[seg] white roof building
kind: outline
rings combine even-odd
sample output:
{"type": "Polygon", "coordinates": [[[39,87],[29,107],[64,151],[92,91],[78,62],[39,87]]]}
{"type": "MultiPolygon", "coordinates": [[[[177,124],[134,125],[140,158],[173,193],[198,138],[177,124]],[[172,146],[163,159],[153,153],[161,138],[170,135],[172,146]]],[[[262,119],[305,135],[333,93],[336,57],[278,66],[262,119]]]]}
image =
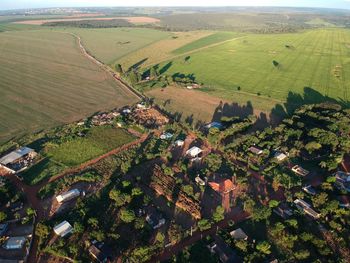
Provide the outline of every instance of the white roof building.
{"type": "Polygon", "coordinates": [[[27,147],[23,147],[21,148],[16,150],[6,155],[1,158],[0,159],[0,164],[7,165],[16,161],[21,158],[30,153],[34,153],[35,151],[32,149],[27,147]]]}
{"type": "Polygon", "coordinates": [[[63,221],[63,222],[55,226],[54,229],[55,234],[59,235],[59,236],[63,237],[69,234],[73,231],[73,227],[71,226],[69,222],[65,221],[63,221]]]}
{"type": "Polygon", "coordinates": [[[277,152],[274,157],[278,160],[277,161],[281,162],[285,160],[288,156],[287,155],[283,153],[277,152]]]}
{"type": "Polygon", "coordinates": [[[80,191],[77,189],[73,189],[69,191],[59,195],[56,198],[56,200],[60,203],[67,201],[68,201],[77,197],[80,195],[80,191]]]}
{"type": "Polygon", "coordinates": [[[184,145],[184,141],[182,140],[176,140],[174,143],[174,145],[179,147],[184,145]]]}
{"type": "Polygon", "coordinates": [[[236,240],[247,240],[248,238],[248,237],[244,231],[240,228],[237,229],[230,232],[231,237],[232,237],[236,240]]]}
{"type": "Polygon", "coordinates": [[[22,249],[26,241],[26,238],[22,236],[20,237],[11,237],[8,239],[7,240],[3,247],[8,250],[11,250],[22,249]]]}
{"type": "Polygon", "coordinates": [[[186,155],[187,155],[193,158],[198,156],[201,152],[202,154],[202,150],[199,148],[195,146],[186,151],[186,155]]]}

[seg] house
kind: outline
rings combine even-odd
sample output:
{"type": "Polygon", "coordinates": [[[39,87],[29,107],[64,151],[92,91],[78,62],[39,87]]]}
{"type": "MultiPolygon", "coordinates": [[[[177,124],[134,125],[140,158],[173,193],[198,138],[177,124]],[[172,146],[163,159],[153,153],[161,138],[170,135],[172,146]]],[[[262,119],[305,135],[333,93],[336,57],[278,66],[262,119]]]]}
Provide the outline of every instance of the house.
{"type": "Polygon", "coordinates": [[[260,155],[264,152],[262,150],[254,146],[253,146],[248,149],[248,150],[254,154],[256,155],[260,155]]]}
{"type": "Polygon", "coordinates": [[[89,254],[98,262],[100,263],[104,263],[108,262],[111,257],[111,249],[102,242],[97,242],[99,241],[94,240],[88,250],[89,254]]]}
{"type": "Polygon", "coordinates": [[[57,199],[58,203],[62,203],[73,199],[79,196],[80,196],[80,191],[77,189],[73,189],[69,191],[64,193],[57,196],[56,197],[56,201],[57,199]]]}
{"type": "Polygon", "coordinates": [[[174,146],[181,147],[184,145],[184,141],[182,140],[177,140],[174,142],[174,146]]]}
{"type": "Polygon", "coordinates": [[[150,212],[152,213],[147,214],[146,219],[147,222],[153,229],[157,229],[164,225],[166,222],[165,220],[159,212],[158,214],[155,210],[155,212],[150,212]]]}
{"type": "Polygon", "coordinates": [[[304,192],[309,193],[307,194],[313,195],[313,196],[317,194],[316,190],[310,185],[308,185],[302,188],[304,192]]]}
{"type": "Polygon", "coordinates": [[[188,156],[192,158],[195,158],[199,156],[200,153],[201,155],[202,151],[199,147],[193,146],[195,147],[193,147],[186,151],[186,156],[188,156]]]}
{"type": "Polygon", "coordinates": [[[163,133],[160,137],[160,139],[165,140],[171,139],[173,136],[174,135],[168,132],[163,133]]]}
{"type": "Polygon", "coordinates": [[[281,217],[286,220],[286,219],[290,218],[293,214],[293,212],[292,210],[287,204],[283,203],[281,204],[277,207],[273,209],[273,212],[281,217]]]}
{"type": "Polygon", "coordinates": [[[301,199],[297,199],[293,202],[296,204],[297,208],[304,211],[304,213],[305,213],[310,216],[314,219],[316,219],[320,218],[321,214],[316,212],[311,206],[310,204],[309,204],[305,201],[301,199]]]}
{"type": "Polygon", "coordinates": [[[215,239],[215,241],[209,245],[208,246],[209,251],[213,254],[216,254],[219,258],[221,263],[235,263],[242,262],[238,257],[233,249],[228,246],[221,238],[217,236],[215,239]]]}
{"type": "Polygon", "coordinates": [[[289,157],[285,154],[280,152],[276,152],[274,156],[274,157],[278,162],[282,162],[289,157]]]}
{"type": "Polygon", "coordinates": [[[338,171],[335,175],[336,179],[336,183],[335,184],[340,190],[344,190],[345,191],[350,192],[350,173],[346,173],[341,171],[338,171]]]}
{"type": "Polygon", "coordinates": [[[201,179],[199,175],[195,178],[195,181],[198,185],[203,186],[207,185],[206,184],[206,182],[202,179],[201,179]]]}
{"type": "Polygon", "coordinates": [[[205,125],[206,130],[207,129],[216,128],[220,130],[224,128],[223,124],[219,122],[212,122],[205,125]]]}
{"type": "Polygon", "coordinates": [[[298,175],[303,176],[307,176],[309,173],[309,171],[305,169],[298,165],[294,165],[296,166],[293,166],[291,170],[298,175]]]}
{"type": "Polygon", "coordinates": [[[59,236],[63,237],[73,232],[73,228],[68,221],[64,221],[54,227],[54,232],[59,236]]]}
{"type": "Polygon", "coordinates": [[[22,249],[24,246],[26,242],[26,237],[20,236],[18,237],[12,237],[8,238],[3,246],[4,249],[9,250],[15,250],[22,249]]]}
{"type": "Polygon", "coordinates": [[[209,185],[212,189],[217,195],[219,201],[224,208],[227,213],[231,210],[231,204],[233,203],[234,197],[233,190],[234,192],[235,187],[232,181],[233,180],[213,177],[215,181],[209,182],[209,185]]]}
{"type": "Polygon", "coordinates": [[[4,224],[0,224],[0,237],[4,235],[5,235],[5,234],[8,229],[8,225],[9,227],[8,223],[2,223],[4,224]]]}
{"type": "Polygon", "coordinates": [[[342,196],[338,196],[339,206],[343,208],[350,208],[350,199],[349,197],[345,195],[340,195],[342,196]]]}
{"type": "Polygon", "coordinates": [[[248,238],[248,237],[244,231],[240,228],[237,229],[230,232],[231,237],[235,239],[236,240],[247,240],[248,238]]]}
{"type": "Polygon", "coordinates": [[[12,173],[19,172],[25,169],[31,164],[33,160],[37,155],[37,154],[33,149],[26,147],[22,147],[0,158],[0,164],[3,166],[7,167],[12,173]]]}

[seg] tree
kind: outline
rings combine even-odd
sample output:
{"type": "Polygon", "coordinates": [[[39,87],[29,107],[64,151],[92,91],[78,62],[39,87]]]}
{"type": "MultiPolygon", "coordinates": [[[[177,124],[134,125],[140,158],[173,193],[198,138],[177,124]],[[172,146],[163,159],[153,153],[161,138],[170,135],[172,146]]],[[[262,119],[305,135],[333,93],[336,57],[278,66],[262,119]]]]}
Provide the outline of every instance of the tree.
{"type": "Polygon", "coordinates": [[[114,189],[112,189],[109,194],[109,198],[112,200],[114,200],[117,206],[120,207],[131,201],[131,196],[123,193],[121,193],[121,191],[114,189]]]}
{"type": "Polygon", "coordinates": [[[134,263],[145,262],[149,260],[150,260],[151,256],[151,252],[152,252],[150,248],[148,247],[138,247],[140,248],[136,248],[131,254],[129,258],[130,262],[134,263]]]}
{"type": "Polygon", "coordinates": [[[156,67],[152,67],[150,70],[150,78],[154,79],[158,77],[158,73],[156,67]]]}
{"type": "Polygon", "coordinates": [[[156,234],[155,240],[160,243],[163,243],[165,239],[165,237],[163,233],[159,232],[156,234]]]}
{"type": "Polygon", "coordinates": [[[0,223],[6,220],[7,218],[7,217],[6,213],[5,213],[1,211],[0,212],[0,223]]]}
{"type": "Polygon", "coordinates": [[[321,192],[321,193],[313,197],[312,196],[312,200],[313,204],[316,208],[326,204],[328,199],[328,194],[324,192],[321,192]]]}
{"type": "Polygon", "coordinates": [[[274,208],[278,206],[279,205],[279,201],[275,200],[270,200],[269,202],[269,206],[270,208],[274,208]]]}
{"type": "Polygon", "coordinates": [[[130,195],[135,196],[139,196],[143,194],[143,191],[138,187],[132,189],[132,194],[130,195]]]}
{"type": "Polygon", "coordinates": [[[305,148],[310,154],[316,150],[318,150],[322,148],[322,145],[320,143],[313,141],[308,143],[305,146],[305,148]]]}
{"type": "Polygon", "coordinates": [[[211,153],[205,159],[207,165],[209,170],[213,172],[215,172],[219,170],[222,164],[222,159],[220,155],[215,154],[211,153]]]}
{"type": "Polygon", "coordinates": [[[222,206],[218,206],[213,214],[213,218],[214,222],[218,222],[223,220],[224,218],[224,213],[225,211],[223,207],[222,206]]]}
{"type": "Polygon", "coordinates": [[[88,219],[88,223],[91,227],[95,229],[98,228],[99,222],[97,218],[92,217],[88,219]]]}
{"type": "Polygon", "coordinates": [[[205,219],[200,219],[202,220],[198,221],[198,226],[201,232],[202,231],[206,230],[210,228],[211,228],[211,222],[210,224],[209,220],[205,219]]]}
{"type": "Polygon", "coordinates": [[[122,64],[116,64],[115,67],[116,72],[120,73],[121,75],[123,73],[123,69],[121,65],[122,64]]]}
{"type": "Polygon", "coordinates": [[[257,250],[264,254],[271,254],[271,249],[270,251],[271,245],[266,241],[261,241],[263,242],[259,242],[256,247],[257,250]]]}
{"type": "Polygon", "coordinates": [[[129,223],[135,220],[135,214],[132,210],[122,209],[121,208],[119,215],[120,218],[123,222],[128,223],[129,223]]]}
{"type": "Polygon", "coordinates": [[[134,84],[138,83],[139,79],[139,77],[137,73],[138,72],[132,71],[129,73],[129,78],[130,82],[134,85],[134,84]]]}

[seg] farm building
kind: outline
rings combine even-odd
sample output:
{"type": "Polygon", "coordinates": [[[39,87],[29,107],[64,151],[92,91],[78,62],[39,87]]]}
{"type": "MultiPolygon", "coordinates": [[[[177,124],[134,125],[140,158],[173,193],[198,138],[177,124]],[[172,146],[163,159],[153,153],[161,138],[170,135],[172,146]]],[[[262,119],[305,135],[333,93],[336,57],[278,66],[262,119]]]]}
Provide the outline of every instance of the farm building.
{"type": "Polygon", "coordinates": [[[3,247],[8,250],[13,250],[22,249],[27,239],[26,238],[26,237],[21,236],[19,237],[11,237],[8,239],[6,241],[3,247]]]}
{"type": "Polygon", "coordinates": [[[160,139],[165,140],[171,139],[173,136],[173,134],[168,132],[164,132],[166,133],[161,134],[160,139]]]}
{"type": "Polygon", "coordinates": [[[256,155],[260,155],[264,152],[262,150],[254,146],[253,146],[248,149],[248,150],[254,154],[256,155]]]}
{"type": "Polygon", "coordinates": [[[273,212],[278,215],[284,219],[286,219],[290,218],[293,214],[293,213],[292,209],[289,208],[287,204],[283,203],[284,204],[281,204],[277,207],[273,209],[273,212]]]}
{"type": "Polygon", "coordinates": [[[220,179],[214,180],[216,181],[209,182],[209,185],[216,194],[217,192],[217,196],[219,200],[219,201],[225,210],[226,212],[230,212],[231,208],[231,204],[233,203],[234,197],[233,190],[234,192],[235,187],[232,181],[228,179],[218,178],[220,179]]]}
{"type": "Polygon", "coordinates": [[[88,250],[89,253],[97,262],[102,263],[108,262],[109,258],[110,260],[111,249],[104,244],[103,242],[99,242],[95,240],[94,240],[88,250]]]}
{"type": "Polygon", "coordinates": [[[301,199],[296,199],[294,202],[299,209],[304,211],[304,213],[308,214],[310,216],[314,219],[316,219],[320,218],[321,215],[314,210],[312,208],[310,204],[309,204],[305,201],[301,199]]]}
{"type": "Polygon", "coordinates": [[[224,263],[241,262],[241,261],[236,254],[234,250],[230,247],[218,236],[215,237],[215,242],[214,242],[209,245],[208,244],[208,248],[212,254],[216,254],[219,257],[220,261],[220,262],[224,263]]]}
{"type": "Polygon", "coordinates": [[[176,140],[174,143],[174,145],[178,147],[182,147],[184,145],[184,141],[182,140],[176,140]]]}
{"type": "Polygon", "coordinates": [[[73,189],[69,191],[64,193],[57,196],[56,199],[59,203],[62,203],[73,199],[79,196],[80,196],[80,191],[77,189],[73,189]]]}
{"type": "Polygon", "coordinates": [[[237,229],[230,232],[231,237],[235,239],[236,240],[247,240],[248,238],[248,237],[244,231],[240,228],[237,229]]]}
{"type": "Polygon", "coordinates": [[[16,150],[0,158],[0,164],[6,167],[13,172],[17,172],[23,170],[28,167],[36,156],[38,154],[32,149],[27,147],[23,147],[21,148],[16,150]]]}
{"type": "Polygon", "coordinates": [[[337,198],[339,202],[339,206],[343,208],[350,208],[350,199],[349,197],[345,195],[342,195],[337,198]]]}
{"type": "Polygon", "coordinates": [[[202,154],[202,150],[199,148],[195,146],[186,151],[186,155],[192,158],[194,158],[198,157],[201,152],[202,154]]]}
{"type": "Polygon", "coordinates": [[[65,221],[62,222],[54,227],[54,232],[59,236],[63,237],[69,234],[73,231],[73,227],[71,226],[69,222],[65,221]]]}
{"type": "Polygon", "coordinates": [[[212,122],[205,125],[206,130],[207,129],[216,128],[220,130],[224,128],[222,123],[218,122],[212,122]]]}
{"type": "Polygon", "coordinates": [[[280,152],[277,152],[274,156],[278,162],[281,162],[288,158],[289,157],[285,154],[280,152]]]}
{"type": "Polygon", "coordinates": [[[350,173],[346,173],[341,171],[339,171],[335,174],[336,180],[336,185],[340,190],[344,190],[348,192],[350,192],[350,173]]]}
{"type": "Polygon", "coordinates": [[[303,176],[307,176],[309,173],[309,171],[305,169],[298,165],[294,165],[296,166],[293,166],[291,170],[298,175],[303,176]]]}
{"type": "Polygon", "coordinates": [[[200,178],[199,174],[195,179],[195,181],[198,185],[205,186],[206,184],[204,180],[200,178]]]}
{"type": "Polygon", "coordinates": [[[311,195],[316,195],[317,192],[316,191],[311,185],[308,185],[302,188],[304,192],[305,192],[311,195]]]}
{"type": "Polygon", "coordinates": [[[164,225],[166,221],[165,220],[160,213],[156,212],[152,212],[147,215],[146,218],[147,223],[154,229],[157,229],[164,225]]]}

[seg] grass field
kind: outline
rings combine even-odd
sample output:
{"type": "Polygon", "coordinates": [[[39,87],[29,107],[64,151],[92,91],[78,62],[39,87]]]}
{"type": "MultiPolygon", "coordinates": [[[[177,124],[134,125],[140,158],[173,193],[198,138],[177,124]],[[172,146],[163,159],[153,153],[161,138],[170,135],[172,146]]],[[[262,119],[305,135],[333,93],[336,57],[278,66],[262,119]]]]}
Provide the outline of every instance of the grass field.
{"type": "MultiPolygon", "coordinates": [[[[335,99],[349,101],[350,77],[350,31],[341,29],[319,29],[295,34],[250,35],[212,47],[192,53],[188,61],[184,63],[184,56],[171,61],[172,65],[165,74],[171,75],[176,73],[193,74],[197,82],[204,83],[205,88],[201,89],[209,94],[230,101],[240,101],[242,96],[249,97],[254,107],[263,110],[269,110],[278,102],[282,103],[286,101],[291,92],[298,94],[302,97],[307,86],[312,89],[321,96],[328,96],[335,99]],[[278,66],[273,66],[273,61],[278,61],[278,66]],[[261,103],[262,98],[265,103],[261,103]]],[[[160,68],[170,62],[167,61],[160,65],[160,68]]]]}
{"type": "Polygon", "coordinates": [[[22,175],[25,182],[32,185],[51,177],[61,172],[65,169],[69,167],[75,166],[97,157],[115,148],[119,147],[132,141],[134,137],[121,129],[108,126],[104,126],[102,127],[94,127],[87,133],[85,137],[73,139],[58,145],[52,145],[48,149],[43,160],[26,171],[22,175]]]}
{"type": "Polygon", "coordinates": [[[14,31],[0,33],[0,113],[0,142],[15,136],[79,119],[97,111],[121,106],[135,102],[135,97],[118,86],[113,79],[81,54],[75,39],[71,35],[49,31],[37,30],[35,31],[14,31]]]}
{"type": "Polygon", "coordinates": [[[117,60],[130,53],[158,41],[169,37],[169,33],[151,29],[135,28],[119,28],[97,29],[77,29],[69,28],[68,30],[78,34],[82,39],[83,43],[89,52],[106,64],[114,64],[117,60]]]}
{"type": "Polygon", "coordinates": [[[141,61],[143,62],[139,67],[146,67],[169,59],[175,56],[173,52],[178,49],[198,40],[211,36],[214,32],[206,31],[194,31],[190,32],[175,32],[170,35],[166,38],[140,49],[125,56],[117,61],[126,69],[132,66],[137,64],[141,61]]]}

